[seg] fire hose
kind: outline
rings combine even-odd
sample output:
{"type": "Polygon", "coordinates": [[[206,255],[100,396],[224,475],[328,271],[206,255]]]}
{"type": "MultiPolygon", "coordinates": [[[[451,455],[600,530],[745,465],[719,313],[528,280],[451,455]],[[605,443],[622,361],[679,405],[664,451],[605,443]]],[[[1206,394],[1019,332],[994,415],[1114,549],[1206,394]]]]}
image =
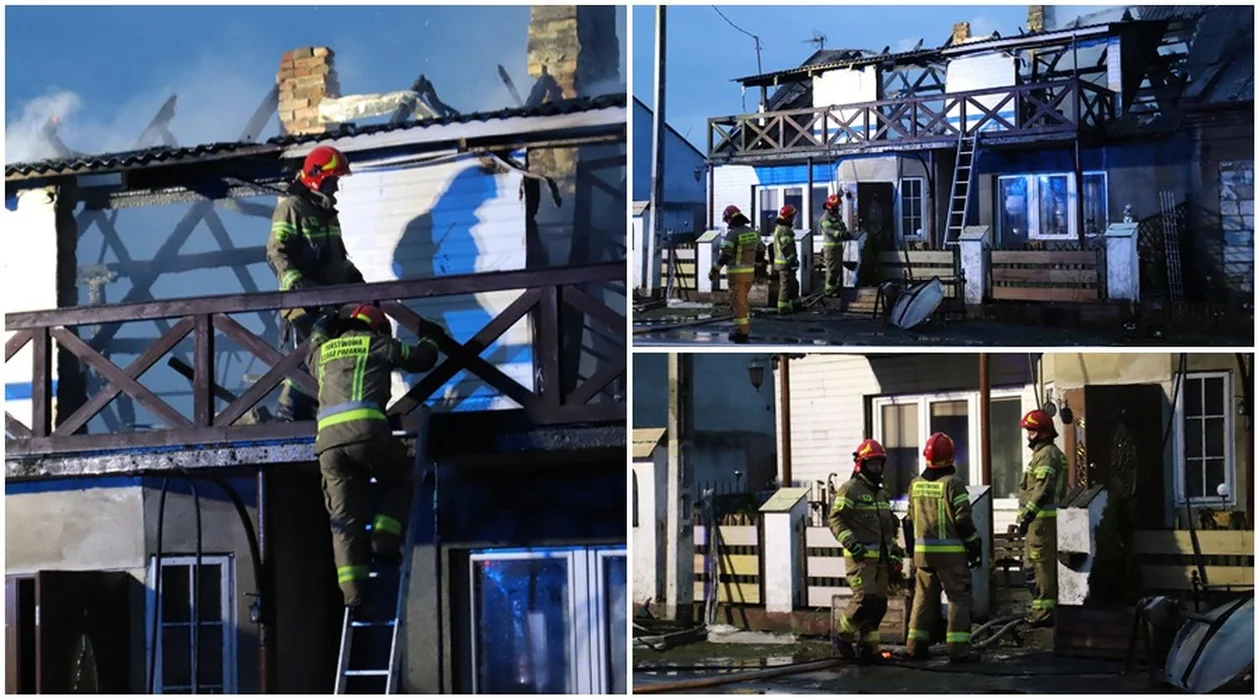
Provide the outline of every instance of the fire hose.
{"type": "MultiPolygon", "coordinates": [[[[669,682],[635,686],[633,694],[656,693],[667,693],[719,686],[734,683],[764,680],[783,676],[822,670],[849,663],[846,659],[833,658],[790,664],[747,672],[669,682]]],[[[973,649],[982,650],[989,647],[1024,622],[1022,615],[1012,615],[989,621],[972,632],[973,649]],[[992,628],[999,628],[991,636],[980,641],[975,641],[979,635],[992,628]]],[[[929,649],[929,655],[940,656],[945,650],[944,645],[937,645],[929,649]]],[[[894,665],[917,669],[930,670],[916,665],[886,662],[882,665],[894,665]]]]}

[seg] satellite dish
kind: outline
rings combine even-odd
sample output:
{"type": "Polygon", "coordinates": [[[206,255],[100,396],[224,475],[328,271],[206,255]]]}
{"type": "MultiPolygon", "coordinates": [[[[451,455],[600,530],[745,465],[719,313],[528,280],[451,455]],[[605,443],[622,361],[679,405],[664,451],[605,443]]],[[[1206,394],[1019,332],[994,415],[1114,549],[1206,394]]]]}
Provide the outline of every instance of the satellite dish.
{"type": "Polygon", "coordinates": [[[1180,629],[1168,654],[1165,671],[1167,682],[1180,689],[1194,693],[1210,693],[1230,683],[1252,668],[1254,657],[1254,598],[1250,596],[1236,600],[1190,619],[1180,629]]]}
{"type": "Polygon", "coordinates": [[[894,305],[891,316],[892,323],[899,328],[908,329],[921,323],[934,313],[944,299],[944,287],[939,277],[934,277],[928,281],[909,288],[899,297],[894,305]]]}

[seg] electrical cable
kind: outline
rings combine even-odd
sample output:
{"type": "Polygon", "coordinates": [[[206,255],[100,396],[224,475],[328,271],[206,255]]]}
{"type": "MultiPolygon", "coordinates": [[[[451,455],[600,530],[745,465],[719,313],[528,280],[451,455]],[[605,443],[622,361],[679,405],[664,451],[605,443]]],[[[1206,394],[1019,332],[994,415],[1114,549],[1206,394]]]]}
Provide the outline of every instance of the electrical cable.
{"type": "Polygon", "coordinates": [[[714,11],[733,28],[742,33],[754,39],[757,63],[758,75],[762,74],[761,49],[760,40],[758,36],[740,27],[734,23],[722,13],[720,9],[716,6],[711,6],[714,11]]]}

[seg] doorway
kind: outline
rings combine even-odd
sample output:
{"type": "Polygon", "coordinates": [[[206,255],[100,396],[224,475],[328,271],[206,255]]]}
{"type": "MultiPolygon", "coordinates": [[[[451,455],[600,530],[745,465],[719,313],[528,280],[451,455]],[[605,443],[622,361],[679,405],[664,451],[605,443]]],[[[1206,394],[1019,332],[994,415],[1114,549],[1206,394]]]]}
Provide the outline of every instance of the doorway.
{"type": "Polygon", "coordinates": [[[872,247],[878,251],[887,251],[894,250],[896,223],[894,216],[894,185],[890,182],[871,182],[857,184],[857,226],[859,230],[865,230],[868,235],[867,248],[872,247]]]}

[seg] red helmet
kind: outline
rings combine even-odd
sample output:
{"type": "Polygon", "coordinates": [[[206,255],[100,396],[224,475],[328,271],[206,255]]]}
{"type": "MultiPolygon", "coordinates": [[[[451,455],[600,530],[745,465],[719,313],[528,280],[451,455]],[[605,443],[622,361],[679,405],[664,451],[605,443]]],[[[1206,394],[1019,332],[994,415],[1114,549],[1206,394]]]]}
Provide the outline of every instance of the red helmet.
{"type": "Polygon", "coordinates": [[[737,216],[742,216],[742,213],[738,207],[734,205],[729,205],[724,210],[722,216],[723,223],[728,223],[737,216]]]}
{"type": "Polygon", "coordinates": [[[384,335],[392,335],[392,327],[387,317],[380,309],[373,305],[369,304],[361,304],[354,309],[350,315],[350,319],[362,321],[367,324],[374,332],[384,335]]]}
{"type": "Polygon", "coordinates": [[[865,439],[858,447],[853,455],[856,470],[860,471],[867,460],[879,458],[887,459],[887,454],[881,443],[873,439],[865,439]]]}
{"type": "Polygon", "coordinates": [[[1023,429],[1036,431],[1037,435],[1052,436],[1057,435],[1051,416],[1043,410],[1037,409],[1027,413],[1022,419],[1020,424],[1023,429]]]}
{"type": "Polygon", "coordinates": [[[830,194],[823,204],[824,210],[834,210],[838,209],[841,203],[841,200],[838,194],[830,194]]]}
{"type": "Polygon", "coordinates": [[[931,435],[926,443],[923,454],[929,468],[942,468],[949,467],[954,465],[955,448],[953,440],[944,433],[939,432],[931,435]]]}
{"type": "Polygon", "coordinates": [[[791,204],[786,204],[779,210],[779,217],[786,220],[793,220],[797,214],[797,209],[791,204]]]}
{"type": "Polygon", "coordinates": [[[300,176],[301,181],[316,191],[327,177],[339,177],[351,174],[348,160],[344,154],[337,149],[329,146],[319,146],[312,150],[305,158],[300,176]]]}

